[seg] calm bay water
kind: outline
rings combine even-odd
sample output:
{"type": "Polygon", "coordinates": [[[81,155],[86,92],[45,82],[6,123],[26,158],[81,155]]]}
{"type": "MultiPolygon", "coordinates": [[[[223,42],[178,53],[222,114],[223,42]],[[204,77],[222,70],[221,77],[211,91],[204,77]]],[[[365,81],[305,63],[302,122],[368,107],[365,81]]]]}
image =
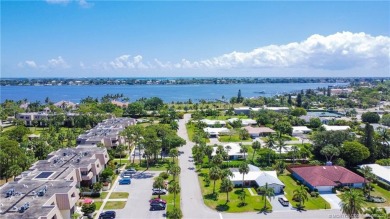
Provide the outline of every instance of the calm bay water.
{"type": "Polygon", "coordinates": [[[14,100],[21,100],[26,98],[30,101],[43,101],[47,97],[54,102],[65,100],[77,103],[83,98],[90,96],[96,98],[100,98],[106,94],[111,94],[122,93],[133,101],[143,97],[151,97],[158,96],[166,102],[177,101],[186,101],[190,99],[197,101],[200,99],[212,100],[213,99],[219,99],[223,96],[227,99],[236,95],[241,88],[242,96],[246,97],[265,96],[272,96],[286,92],[291,92],[304,89],[314,89],[320,87],[326,87],[329,85],[348,85],[345,83],[292,83],[279,83],[277,84],[229,84],[217,85],[213,84],[193,85],[106,85],[80,86],[4,86],[0,87],[1,103],[7,99],[14,100]],[[266,92],[263,94],[255,93],[263,91],[266,92]]]}

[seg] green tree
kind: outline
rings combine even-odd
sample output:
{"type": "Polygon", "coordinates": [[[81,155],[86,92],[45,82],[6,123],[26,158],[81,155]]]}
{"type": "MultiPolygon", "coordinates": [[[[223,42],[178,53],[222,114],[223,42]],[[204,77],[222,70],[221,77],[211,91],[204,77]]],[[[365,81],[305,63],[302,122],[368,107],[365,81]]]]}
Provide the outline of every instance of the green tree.
{"type": "Polygon", "coordinates": [[[319,119],[321,118],[310,118],[309,123],[309,127],[312,128],[319,128],[322,124],[321,120],[319,119]]]}
{"type": "Polygon", "coordinates": [[[213,188],[213,194],[215,194],[215,186],[216,180],[220,179],[221,175],[221,170],[218,166],[214,166],[210,168],[209,174],[209,178],[214,181],[213,188]]]}
{"type": "Polygon", "coordinates": [[[252,158],[252,163],[254,159],[254,156],[258,149],[259,150],[261,147],[261,143],[258,141],[254,141],[252,144],[253,153],[252,158]]]}
{"type": "Polygon", "coordinates": [[[293,198],[294,200],[298,200],[299,204],[297,205],[297,209],[300,210],[304,208],[304,204],[308,199],[308,194],[306,189],[304,185],[300,185],[300,187],[294,190],[293,193],[293,198]]]}
{"type": "Polygon", "coordinates": [[[300,107],[298,107],[294,108],[293,110],[291,110],[290,114],[297,117],[302,116],[307,114],[307,112],[304,108],[300,107]]]}
{"type": "Polygon", "coordinates": [[[274,148],[276,144],[275,145],[275,140],[273,136],[274,135],[271,135],[267,136],[265,140],[266,146],[269,150],[268,157],[268,166],[270,166],[270,156],[273,148],[274,148]]]}
{"type": "Polygon", "coordinates": [[[226,202],[229,202],[229,192],[231,192],[233,190],[234,186],[230,179],[228,177],[224,177],[221,182],[220,188],[221,192],[226,192],[226,202]]]}
{"type": "Polygon", "coordinates": [[[283,173],[286,168],[286,163],[282,160],[277,160],[274,166],[274,167],[278,174],[283,174],[283,173]]]}
{"type": "Polygon", "coordinates": [[[268,183],[266,183],[266,185],[262,187],[260,187],[259,186],[258,191],[261,191],[262,195],[262,199],[264,200],[264,206],[263,210],[266,211],[267,209],[267,200],[265,199],[269,198],[269,199],[275,196],[274,191],[274,189],[269,187],[268,188],[268,183]]]}
{"type": "Polygon", "coordinates": [[[348,141],[343,143],[342,152],[343,158],[347,163],[350,167],[351,166],[358,164],[365,159],[369,157],[370,153],[367,147],[356,141],[352,141],[348,142],[348,141]]]}
{"type": "Polygon", "coordinates": [[[378,123],[380,121],[380,117],[377,113],[373,112],[365,112],[367,113],[363,113],[361,118],[364,123],[378,123]]]}
{"type": "Polygon", "coordinates": [[[279,159],[281,159],[281,153],[282,149],[285,149],[286,151],[287,147],[287,146],[283,138],[278,138],[278,142],[276,146],[279,152],[279,159]]]}
{"type": "Polygon", "coordinates": [[[384,219],[389,218],[390,215],[387,212],[385,208],[372,207],[368,207],[364,212],[364,214],[368,214],[369,215],[374,219],[384,219]]]}
{"type": "Polygon", "coordinates": [[[212,158],[211,163],[212,165],[220,167],[223,162],[223,158],[221,154],[217,154],[212,158]]]}
{"type": "Polygon", "coordinates": [[[173,176],[173,180],[176,181],[176,177],[180,174],[181,170],[180,166],[179,166],[175,164],[173,165],[172,165],[169,171],[172,176],[173,176]]]}
{"type": "Polygon", "coordinates": [[[297,96],[296,102],[297,101],[296,107],[297,106],[298,107],[302,107],[302,96],[303,95],[299,94],[297,96]]]}
{"type": "Polygon", "coordinates": [[[326,157],[327,162],[331,162],[333,157],[335,156],[339,156],[340,155],[340,151],[339,148],[338,148],[334,146],[329,144],[330,145],[327,145],[321,149],[320,153],[324,156],[326,157]]]}
{"type": "Polygon", "coordinates": [[[241,94],[241,90],[239,89],[237,97],[237,103],[241,103],[243,100],[243,98],[241,94]]]}
{"type": "Polygon", "coordinates": [[[371,163],[375,162],[377,153],[377,150],[376,145],[374,141],[374,135],[375,133],[373,127],[368,123],[367,122],[364,129],[364,133],[361,139],[361,143],[366,147],[368,148],[370,152],[370,156],[367,158],[367,162],[370,163],[371,163]]]}
{"type": "Polygon", "coordinates": [[[279,133],[280,131],[280,134],[284,134],[291,135],[293,129],[291,124],[289,123],[291,122],[285,121],[280,121],[282,122],[277,122],[274,127],[279,133]]]}
{"type": "Polygon", "coordinates": [[[365,203],[364,198],[362,194],[359,190],[355,189],[350,189],[349,191],[345,191],[341,196],[340,198],[341,198],[340,206],[343,213],[349,216],[350,219],[358,217],[359,214],[364,212],[363,211],[365,203]]]}
{"type": "Polygon", "coordinates": [[[363,166],[361,169],[362,172],[364,177],[364,181],[365,187],[366,189],[364,191],[368,197],[370,197],[371,187],[369,181],[374,176],[372,172],[372,168],[369,166],[363,166]]]}
{"type": "Polygon", "coordinates": [[[173,219],[181,219],[183,216],[182,212],[180,208],[176,208],[176,207],[174,208],[170,211],[168,213],[168,218],[173,219]]]}
{"type": "Polygon", "coordinates": [[[384,115],[383,115],[381,119],[381,123],[386,126],[390,126],[390,114],[389,113],[384,115]]]}
{"type": "Polygon", "coordinates": [[[177,148],[172,148],[171,150],[170,148],[169,155],[171,158],[172,156],[172,162],[175,162],[175,157],[176,159],[179,155],[179,150],[178,152],[177,148]]]}
{"type": "Polygon", "coordinates": [[[95,212],[96,208],[96,204],[94,203],[90,203],[92,204],[83,204],[82,207],[81,211],[85,214],[83,215],[89,215],[95,212]]]}
{"type": "Polygon", "coordinates": [[[249,172],[249,167],[247,163],[246,162],[242,162],[239,167],[239,173],[242,174],[243,178],[242,179],[242,192],[244,189],[244,178],[245,174],[248,174],[249,172]]]}
{"type": "Polygon", "coordinates": [[[174,181],[169,185],[168,190],[169,192],[174,194],[174,208],[176,208],[176,196],[179,192],[180,194],[180,187],[179,182],[175,181],[174,181]]]}

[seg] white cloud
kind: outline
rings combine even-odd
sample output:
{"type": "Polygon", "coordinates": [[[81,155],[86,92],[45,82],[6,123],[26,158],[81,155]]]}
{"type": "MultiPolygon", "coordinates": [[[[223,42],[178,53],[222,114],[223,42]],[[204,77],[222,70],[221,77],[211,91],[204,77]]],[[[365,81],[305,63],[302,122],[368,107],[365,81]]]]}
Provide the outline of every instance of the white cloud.
{"type": "Polygon", "coordinates": [[[90,3],[85,0],[79,0],[78,2],[79,6],[85,8],[89,8],[93,6],[93,3],[90,3]]]}
{"type": "MultiPolygon", "coordinates": [[[[126,54],[118,57],[114,60],[110,62],[109,63],[110,66],[115,69],[146,69],[150,68],[150,66],[145,64],[142,62],[143,58],[141,55],[137,55],[133,57],[129,56],[131,55],[126,54]]],[[[106,66],[106,63],[103,63],[103,66],[106,66]]]]}
{"type": "Polygon", "coordinates": [[[47,3],[52,4],[59,4],[66,5],[72,0],[46,0],[47,3]]]}
{"type": "Polygon", "coordinates": [[[59,68],[68,68],[70,67],[64,59],[60,56],[57,57],[59,58],[55,58],[48,60],[48,67],[59,68]]]}
{"type": "Polygon", "coordinates": [[[18,67],[22,68],[26,67],[31,68],[38,68],[42,69],[53,68],[70,68],[70,64],[69,66],[66,61],[60,56],[56,57],[58,58],[49,59],[47,62],[47,64],[38,65],[35,61],[31,60],[27,60],[23,62],[19,62],[18,65],[18,67]]]}

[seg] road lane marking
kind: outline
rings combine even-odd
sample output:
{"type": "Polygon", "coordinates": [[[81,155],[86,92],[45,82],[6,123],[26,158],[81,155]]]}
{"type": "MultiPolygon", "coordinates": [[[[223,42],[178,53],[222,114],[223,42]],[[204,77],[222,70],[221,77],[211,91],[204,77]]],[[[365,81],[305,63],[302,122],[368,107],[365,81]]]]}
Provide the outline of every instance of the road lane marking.
{"type": "Polygon", "coordinates": [[[222,214],[220,212],[219,215],[220,219],[223,219],[222,214]]]}

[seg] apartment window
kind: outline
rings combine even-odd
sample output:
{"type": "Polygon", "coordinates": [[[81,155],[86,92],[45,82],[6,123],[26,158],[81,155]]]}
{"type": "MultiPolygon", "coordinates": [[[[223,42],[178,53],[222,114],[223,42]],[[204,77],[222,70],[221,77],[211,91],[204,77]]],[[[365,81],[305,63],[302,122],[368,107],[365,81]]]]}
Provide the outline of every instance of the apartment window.
{"type": "Polygon", "coordinates": [[[73,192],[71,195],[72,199],[73,198],[75,197],[75,193],[73,192]]]}
{"type": "Polygon", "coordinates": [[[55,215],[51,218],[53,219],[57,219],[57,215],[55,215]]]}
{"type": "Polygon", "coordinates": [[[74,179],[73,175],[70,179],[71,180],[73,181],[74,179]]]}
{"type": "Polygon", "coordinates": [[[101,165],[97,164],[97,168],[101,167],[99,166],[101,165]]]}

